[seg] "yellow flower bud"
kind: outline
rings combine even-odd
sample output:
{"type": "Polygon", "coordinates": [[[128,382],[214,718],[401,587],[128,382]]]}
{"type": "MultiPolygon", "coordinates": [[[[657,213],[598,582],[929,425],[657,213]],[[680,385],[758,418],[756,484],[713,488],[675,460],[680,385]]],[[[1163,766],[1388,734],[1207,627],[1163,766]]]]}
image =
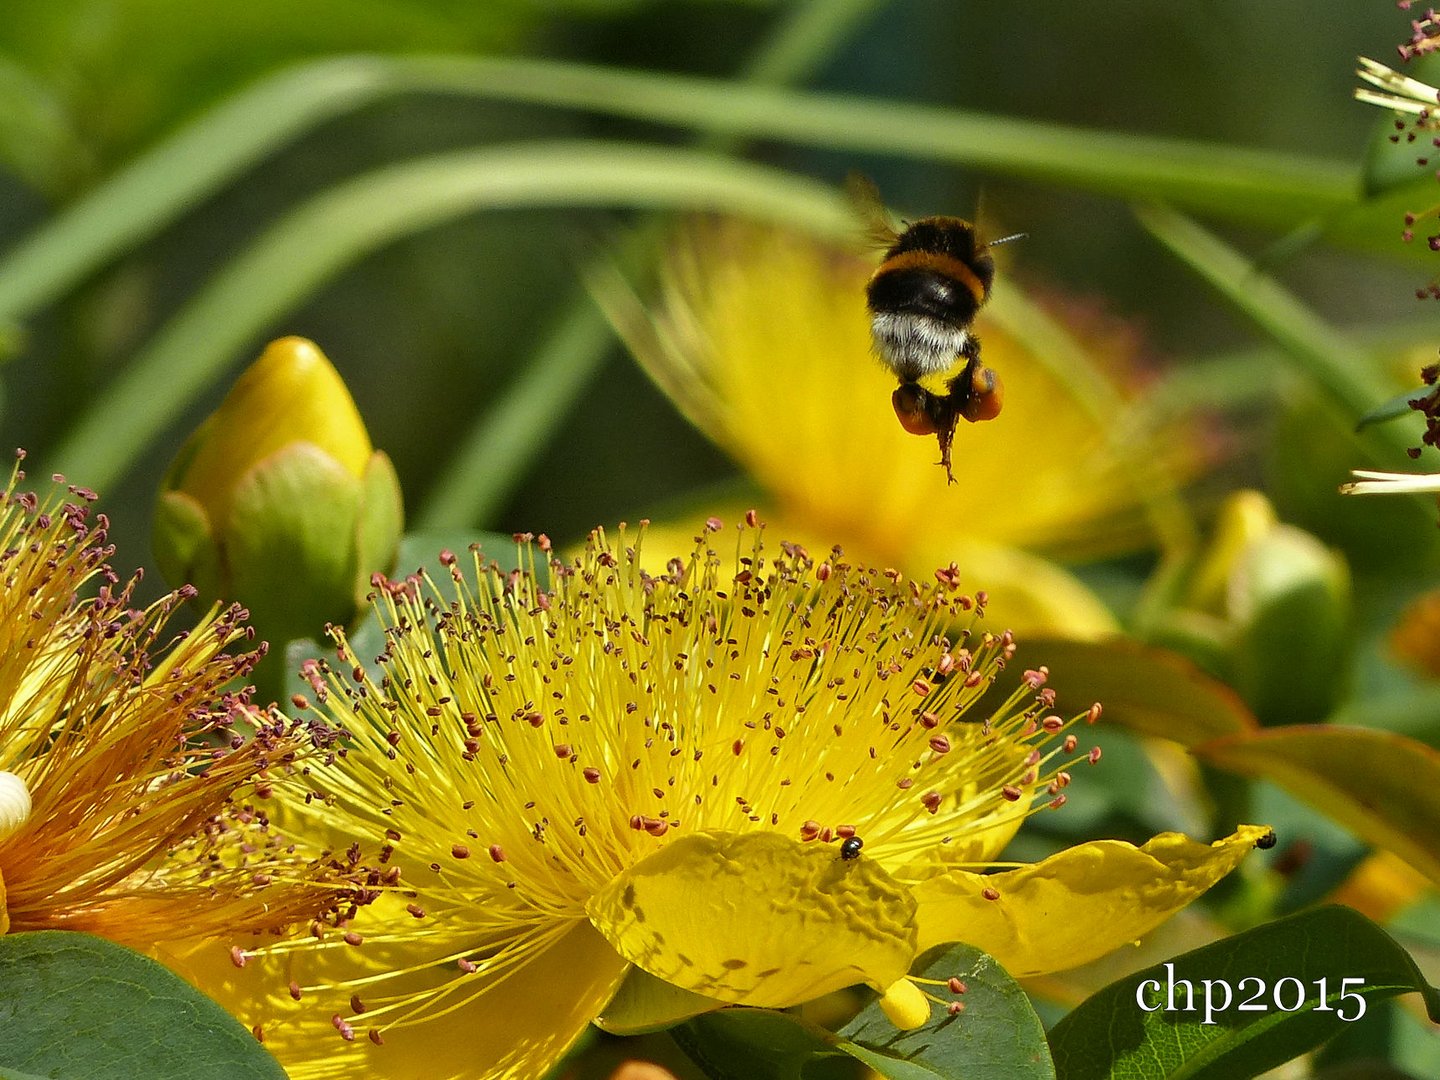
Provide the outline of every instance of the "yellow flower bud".
{"type": "Polygon", "coordinates": [[[235,600],[249,608],[258,631],[277,647],[296,637],[320,635],[326,623],[346,624],[358,610],[373,572],[390,570],[402,526],[401,496],[393,467],[385,454],[375,451],[353,401],[337,371],[311,341],[292,336],[273,342],[240,378],[217,410],[188,439],[166,476],[157,509],[154,543],[157,562],[171,582],[195,584],[202,601],[235,600]]]}
{"type": "Polygon", "coordinates": [[[1256,491],[1234,493],[1221,508],[1209,547],[1159,577],[1152,587],[1144,633],[1155,642],[1181,651],[1239,691],[1263,723],[1314,722],[1324,717],[1337,700],[1344,679],[1349,637],[1350,577],[1345,560],[1306,531],[1281,522],[1266,497],[1256,491]]]}
{"type": "Polygon", "coordinates": [[[271,455],[301,440],[321,449],[353,477],[359,479],[368,467],[373,448],[368,433],[342,378],[317,346],[307,339],[292,336],[273,341],[249,369],[242,374],[216,412],[198,430],[188,446],[194,451],[187,462],[184,451],[176,461],[183,475],[170,478],[205,508],[212,522],[225,522],[240,478],[271,455]]]}

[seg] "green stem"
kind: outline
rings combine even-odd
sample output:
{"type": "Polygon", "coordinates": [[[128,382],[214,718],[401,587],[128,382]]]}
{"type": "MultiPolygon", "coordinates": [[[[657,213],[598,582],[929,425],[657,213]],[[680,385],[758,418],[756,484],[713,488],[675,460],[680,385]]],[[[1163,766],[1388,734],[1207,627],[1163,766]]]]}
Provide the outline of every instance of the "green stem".
{"type": "Polygon", "coordinates": [[[1277,342],[1295,367],[1324,389],[1334,404],[1357,417],[1386,400],[1393,390],[1382,376],[1368,365],[1355,347],[1345,343],[1343,334],[1325,323],[1279,283],[1259,270],[1252,261],[1186,216],[1164,206],[1152,205],[1135,209],[1141,225],[1277,342]]]}

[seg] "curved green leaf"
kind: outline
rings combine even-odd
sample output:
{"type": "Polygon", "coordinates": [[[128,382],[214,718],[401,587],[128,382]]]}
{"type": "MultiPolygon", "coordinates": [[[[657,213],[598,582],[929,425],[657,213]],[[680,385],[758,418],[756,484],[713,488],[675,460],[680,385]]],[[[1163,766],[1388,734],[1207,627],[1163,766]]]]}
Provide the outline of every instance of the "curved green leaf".
{"type": "Polygon", "coordinates": [[[937,1005],[928,1024],[911,1031],[897,1031],[875,1002],[865,1009],[840,1031],[838,1046],[889,1080],[934,1080],[965,1077],[1004,1077],[1008,1080],[1053,1080],[1055,1073],[1042,1025],[1023,990],[991,957],[967,945],[954,945],[928,955],[917,974],[922,978],[944,982],[955,976],[965,984],[965,993],[952,996],[944,986],[931,988],[942,999],[962,1003],[965,1010],[953,1016],[937,1005]]]}
{"type": "MultiPolygon", "coordinates": [[[[1076,712],[1097,701],[1103,703],[1103,723],[1117,723],[1138,732],[1177,741],[1187,747],[1255,729],[1258,724],[1238,694],[1177,653],[1144,645],[1124,637],[1089,643],[1058,638],[1026,637],[1023,654],[1045,664],[1050,673],[1048,685],[1056,690],[1061,711],[1076,712]]],[[[1017,685],[1022,673],[1018,668],[1002,673],[992,694],[1002,693],[1017,685]]]]}
{"type": "Polygon", "coordinates": [[[92,1080],[96,1077],[168,1080],[284,1080],[284,1072],[258,1041],[230,1015],[161,965],[141,955],[91,935],[64,931],[43,931],[0,936],[0,1067],[16,1076],[35,1071],[52,1080],[92,1080]]]}
{"type": "Polygon", "coordinates": [[[1094,1080],[1144,1077],[1151,1080],[1244,1080],[1308,1051],[1337,1034],[1375,1002],[1409,992],[1421,992],[1432,1019],[1440,1019],[1440,992],[1429,985],[1409,955],[1385,932],[1353,910],[1332,906],[1288,917],[1185,954],[1109,985],[1076,1008],[1051,1029],[1050,1042],[1060,1080],[1094,1080]],[[1223,985],[1230,991],[1230,1007],[1222,1009],[1223,985]],[[1141,998],[1156,1009],[1148,1012],[1137,1003],[1141,998]]]}
{"type": "Polygon", "coordinates": [[[348,264],[386,242],[480,209],[559,205],[659,207],[728,212],[788,223],[837,237],[854,233],[853,210],[835,189],[773,169],[726,160],[694,151],[668,150],[589,141],[556,141],[441,154],[377,170],[326,191],[285,216],[225,268],[176,314],[104,394],[104,407],[90,412],[56,449],[53,459],[62,471],[91,487],[109,487],[131,459],[251,342],[348,264]]]}
{"type": "Polygon", "coordinates": [[[1192,748],[1198,758],[1218,766],[1275,783],[1298,798],[1318,808],[1371,843],[1392,850],[1433,881],[1440,882],[1440,751],[1393,732],[1328,724],[1278,727],[1231,737],[1192,748]]]}
{"type": "Polygon", "coordinates": [[[809,93],[670,74],[627,72],[554,61],[460,56],[348,56],[299,66],[262,80],[191,123],[24,241],[0,263],[0,324],[19,319],[57,296],[117,254],[154,234],[187,209],[307,129],[384,97],[407,93],[453,93],[619,115],[742,137],[958,163],[1132,197],[1159,198],[1280,229],[1353,203],[1357,172],[1347,163],[1224,146],[1072,128],[1009,117],[967,113],[905,103],[809,93]]]}

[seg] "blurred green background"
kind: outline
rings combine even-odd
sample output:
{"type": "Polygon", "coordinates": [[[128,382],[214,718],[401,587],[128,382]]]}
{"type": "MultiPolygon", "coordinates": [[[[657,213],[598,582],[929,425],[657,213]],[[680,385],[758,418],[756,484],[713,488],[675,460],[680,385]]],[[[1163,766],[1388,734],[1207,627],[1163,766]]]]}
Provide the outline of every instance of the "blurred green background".
{"type": "MultiPolygon", "coordinates": [[[[1198,8],[1142,2],[1024,7],[913,0],[888,3],[534,2],[181,3],[176,0],[10,0],[0,37],[0,260],[124,166],[267,74],[318,58],[349,53],[516,55],[729,79],[789,21],[833,7],[834,41],[820,47],[801,83],[813,89],[1116,131],[1269,149],[1356,169],[1383,115],[1350,99],[1354,55],[1392,56],[1404,19],[1388,2],[1337,5],[1221,0],[1198,8]]],[[[538,342],[581,294],[577,269],[636,218],[634,210],[555,207],[471,213],[380,245],[227,352],[227,367],[103,491],[117,542],[132,561],[145,551],[153,491],[184,435],[216,405],[234,374],[272,337],[297,333],[318,341],[347,379],[377,444],[395,458],[411,514],[426,502],[457,442],[522,374],[538,342]]],[[[70,466],[57,449],[80,416],[106,406],[106,390],[173,315],[279,216],[350,177],[443,150],[577,135],[679,145],[690,132],[574,108],[420,91],[391,94],[325,120],[260,158],[42,304],[9,319],[0,442],[28,447],[37,473],[70,466]]],[[[1062,184],[1019,181],[1005,170],[762,140],[746,144],[747,156],[835,184],[855,168],[875,178],[890,204],[920,213],[972,211],[982,191],[987,214],[1029,234],[1016,271],[1025,281],[1098,297],[1144,329],[1155,352],[1183,365],[1255,343],[1254,332],[1140,228],[1124,202],[1062,184]]],[[[653,512],[676,495],[735,476],[734,466],[684,422],[616,345],[513,484],[473,525],[573,537],[597,523],[653,512]]],[[[1397,262],[1399,221],[1376,235],[1376,255],[1312,248],[1283,256],[1275,271],[1334,325],[1440,325],[1436,312],[1410,297],[1425,271],[1397,262]]],[[[1254,392],[1243,415],[1263,431],[1275,420],[1274,401],[1254,392]]],[[[1228,233],[1257,252],[1289,231],[1228,233]]]]}

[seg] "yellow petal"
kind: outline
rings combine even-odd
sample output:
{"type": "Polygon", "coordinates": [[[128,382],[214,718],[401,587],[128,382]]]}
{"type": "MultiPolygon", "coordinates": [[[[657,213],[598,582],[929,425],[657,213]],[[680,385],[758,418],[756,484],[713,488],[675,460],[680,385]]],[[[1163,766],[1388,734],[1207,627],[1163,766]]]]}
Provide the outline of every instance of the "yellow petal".
{"type": "Polygon", "coordinates": [[[904,976],[915,954],[914,899],[871,858],[841,859],[835,845],[805,844],[774,833],[710,832],[683,837],[633,866],[592,899],[587,909],[593,923],[622,956],[653,975],[688,990],[731,1003],[784,1008],[860,982],[885,988],[904,976]]]}
{"type": "Polygon", "coordinates": [[[942,942],[962,941],[990,954],[1013,976],[1020,977],[1067,969],[1094,960],[1146,934],[1228,874],[1270,829],[1246,825],[1228,838],[1206,845],[1176,833],[1163,833],[1139,848],[1121,841],[1093,841],[1063,851],[1033,866],[989,876],[957,871],[912,886],[920,907],[918,948],[922,951],[942,942]],[[985,899],[986,888],[998,892],[998,899],[985,899]]]}
{"type": "Polygon", "coordinates": [[[6,899],[6,892],[3,873],[0,873],[0,937],[9,931],[10,921],[6,899]]]}
{"type": "Polygon", "coordinates": [[[155,955],[249,1025],[262,1025],[266,1045],[294,1080],[341,1080],[365,1075],[397,1080],[519,1080],[542,1076],[601,1010],[623,978],[627,965],[588,923],[581,920],[558,932],[549,945],[498,981],[470,986],[453,964],[426,964],[427,951],[401,934],[389,947],[377,938],[357,948],[252,955],[240,970],[231,961],[227,945],[210,942],[162,946],[155,955]],[[417,1022],[384,1028],[382,1046],[367,1038],[375,1012],[352,1016],[353,980],[370,979],[387,972],[403,972],[358,993],[372,1011],[383,1000],[434,987],[438,982],[458,980],[457,992],[433,1006],[417,1022]],[[331,1021],[334,1015],[351,1017],[355,1038],[345,1042],[331,1021]],[[308,987],[296,1003],[285,990],[291,980],[308,987]]]}
{"type": "Polygon", "coordinates": [[[1377,851],[1360,863],[1331,895],[1329,901],[1351,907],[1377,922],[1386,922],[1425,894],[1430,880],[1397,855],[1388,851],[1377,851]]]}

